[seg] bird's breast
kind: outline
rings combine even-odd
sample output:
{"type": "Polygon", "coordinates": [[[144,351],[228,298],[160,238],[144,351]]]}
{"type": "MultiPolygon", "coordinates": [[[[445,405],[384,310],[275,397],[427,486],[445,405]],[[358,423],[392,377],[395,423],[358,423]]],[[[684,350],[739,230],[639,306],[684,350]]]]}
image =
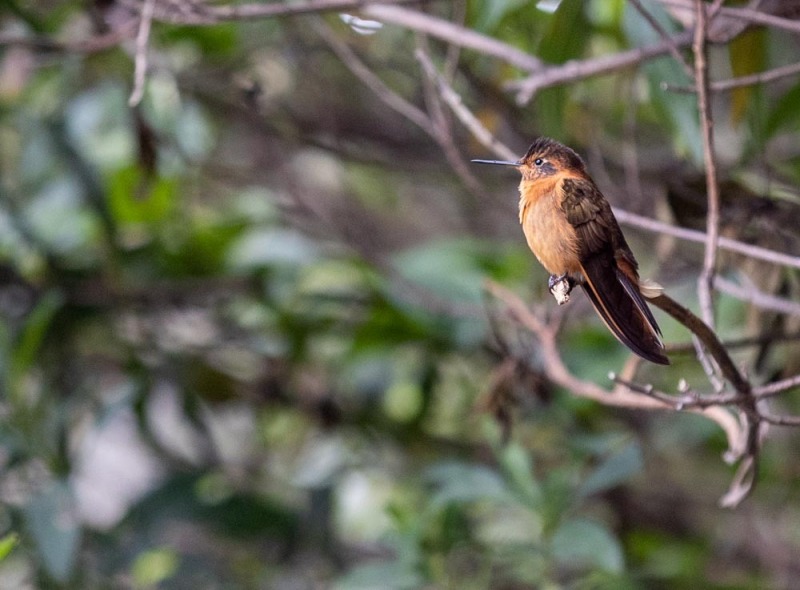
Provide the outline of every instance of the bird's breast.
{"type": "Polygon", "coordinates": [[[580,260],[578,254],[578,237],[575,229],[567,220],[561,208],[555,183],[550,186],[526,186],[524,182],[520,187],[520,221],[528,244],[533,253],[548,272],[556,275],[580,273],[580,260]]]}

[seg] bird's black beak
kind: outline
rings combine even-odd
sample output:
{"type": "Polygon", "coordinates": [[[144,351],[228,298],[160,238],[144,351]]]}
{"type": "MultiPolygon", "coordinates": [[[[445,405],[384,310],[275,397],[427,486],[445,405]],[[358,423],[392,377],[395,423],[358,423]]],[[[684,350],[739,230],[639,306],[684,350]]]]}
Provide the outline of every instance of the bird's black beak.
{"type": "Polygon", "coordinates": [[[520,162],[516,162],[496,160],[474,159],[470,162],[482,164],[501,165],[511,166],[518,167],[522,164],[520,162]]]}

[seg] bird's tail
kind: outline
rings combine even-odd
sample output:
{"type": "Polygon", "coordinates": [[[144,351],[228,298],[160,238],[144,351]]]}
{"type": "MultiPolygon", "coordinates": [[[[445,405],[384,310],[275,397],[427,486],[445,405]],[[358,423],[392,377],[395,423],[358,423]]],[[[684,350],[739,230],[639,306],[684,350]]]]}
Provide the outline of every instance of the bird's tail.
{"type": "Polygon", "coordinates": [[[658,364],[669,365],[669,360],[665,354],[660,330],[636,283],[619,269],[613,256],[595,256],[582,263],[583,281],[582,286],[598,314],[617,339],[642,358],[658,364]]]}

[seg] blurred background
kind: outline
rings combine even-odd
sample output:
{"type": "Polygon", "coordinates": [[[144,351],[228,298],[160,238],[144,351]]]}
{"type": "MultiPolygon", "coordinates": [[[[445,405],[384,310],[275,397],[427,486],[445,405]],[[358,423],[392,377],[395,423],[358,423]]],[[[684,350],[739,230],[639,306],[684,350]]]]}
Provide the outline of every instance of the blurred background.
{"type": "MultiPolygon", "coordinates": [[[[469,41],[493,39],[554,67],[574,59],[585,62],[657,44],[691,27],[691,2],[479,0],[402,4],[400,16],[347,8],[231,18],[230,5],[171,0],[5,0],[0,15],[0,588],[267,588],[272,589],[791,588],[800,575],[797,433],[777,426],[767,433],[756,492],[735,511],[717,507],[734,473],[721,457],[727,443],[717,424],[689,414],[614,409],[576,397],[545,379],[535,338],[508,319],[483,285],[493,279],[560,324],[560,352],[574,375],[605,387],[630,356],[597,319],[582,294],[560,309],[547,291],[547,275],[528,251],[517,220],[517,171],[473,166],[467,160],[499,156],[475,140],[421,65],[426,59],[482,125],[521,157],[534,137],[547,134],[577,149],[613,206],[679,227],[705,230],[705,184],[701,135],[686,38],[658,57],[592,77],[578,76],[525,97],[519,85],[531,73],[469,41]],[[138,34],[146,63],[142,102],[131,108],[138,34]],[[142,38],[139,13],[152,13],[150,36],[142,38]],[[408,13],[421,14],[430,28],[403,23],[408,13]]],[[[799,257],[800,85],[796,74],[712,95],[723,202],[721,229],[725,236],[799,257]]],[[[755,384],[797,374],[798,276],[791,268],[721,253],[719,272],[730,288],[716,299],[718,332],[755,384]]],[[[764,3],[760,8],[789,25],[745,29],[748,20],[721,23],[709,51],[710,77],[718,81],[800,62],[793,2],[764,3]]],[[[643,273],[694,310],[703,245],[623,224],[643,273]]],[[[711,391],[684,328],[656,310],[674,366],[641,365],[637,379],[674,392],[681,378],[700,391],[711,391]]],[[[792,393],[770,401],[776,413],[800,412],[792,393]]]]}

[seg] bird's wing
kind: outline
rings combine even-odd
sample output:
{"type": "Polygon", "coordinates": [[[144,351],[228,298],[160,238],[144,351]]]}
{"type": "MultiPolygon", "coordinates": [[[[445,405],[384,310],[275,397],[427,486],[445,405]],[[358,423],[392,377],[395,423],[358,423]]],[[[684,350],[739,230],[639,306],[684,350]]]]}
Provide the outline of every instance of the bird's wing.
{"type": "Polygon", "coordinates": [[[559,185],[561,208],[570,224],[574,227],[578,235],[579,254],[584,280],[582,285],[597,312],[615,336],[632,350],[644,358],[660,364],[668,364],[668,360],[664,353],[658,325],[639,290],[637,264],[614,217],[609,204],[591,180],[580,178],[564,178],[559,185]]]}

